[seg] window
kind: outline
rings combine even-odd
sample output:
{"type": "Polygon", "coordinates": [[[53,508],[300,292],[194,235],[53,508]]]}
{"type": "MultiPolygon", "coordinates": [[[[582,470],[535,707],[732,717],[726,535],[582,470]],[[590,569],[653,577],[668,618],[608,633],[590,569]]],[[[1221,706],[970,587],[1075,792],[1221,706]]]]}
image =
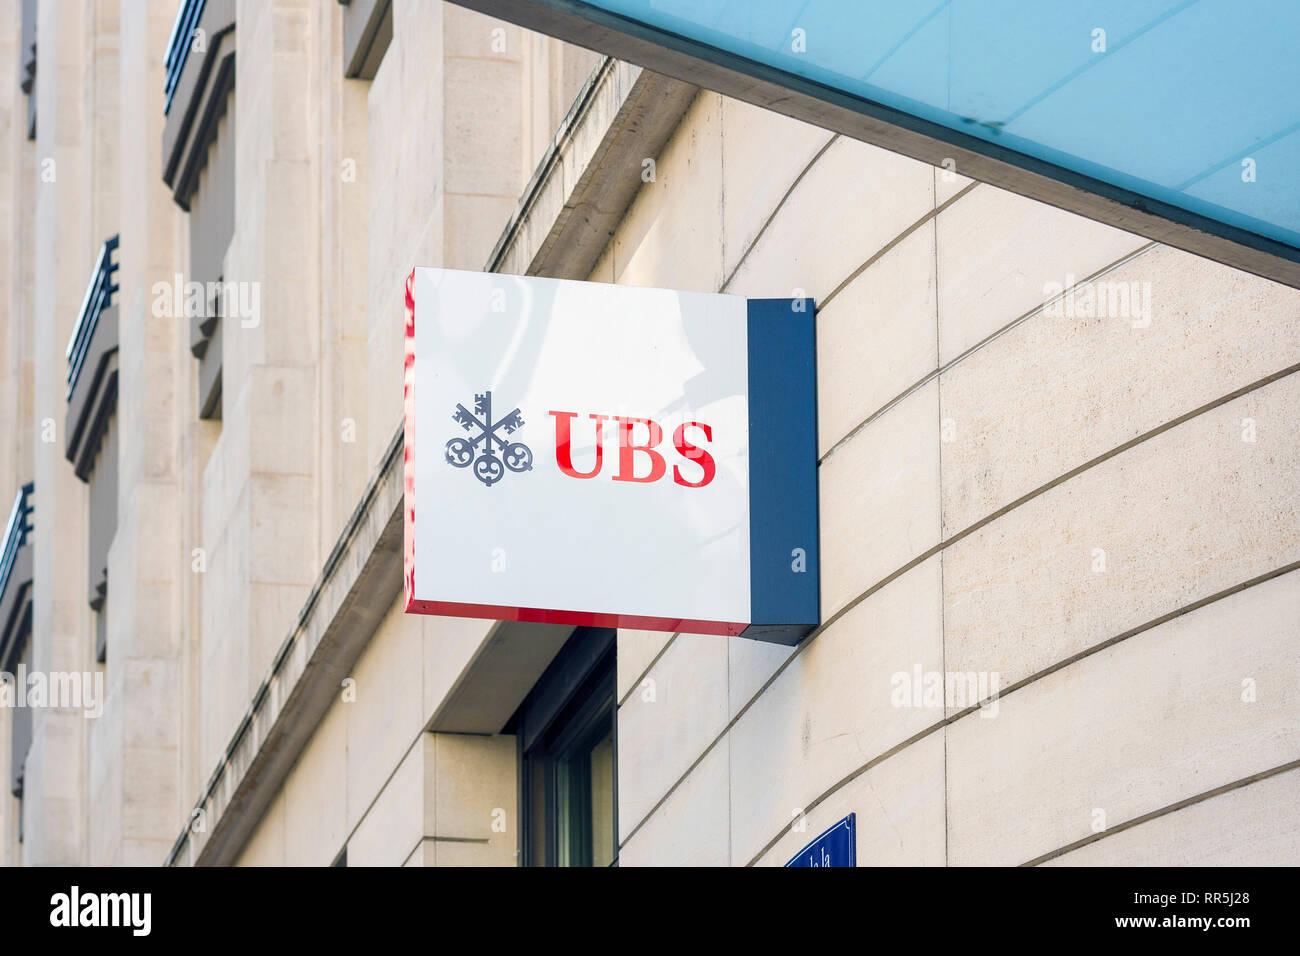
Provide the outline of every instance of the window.
{"type": "Polygon", "coordinates": [[[393,33],[393,20],[390,0],[338,0],[343,7],[343,57],[346,76],[352,78],[373,79],[391,41],[393,33]]]}
{"type": "MultiPolygon", "coordinates": [[[[235,69],[237,40],[235,0],[181,0],[165,57],[165,122],[163,136],[163,180],[171,187],[175,202],[189,213],[190,249],[190,279],[208,290],[219,287],[224,277],[224,261],[234,231],[235,69]]],[[[210,296],[200,314],[190,314],[190,351],[198,361],[198,414],[201,419],[220,420],[222,416],[222,318],[219,306],[210,296]]]]}
{"type": "MultiPolygon", "coordinates": [[[[25,764],[31,746],[32,734],[32,708],[28,706],[16,707],[12,710],[10,763],[11,771],[11,794],[21,800],[24,790],[25,764]]],[[[31,664],[30,631],[30,609],[25,631],[20,638],[20,646],[17,650],[17,658],[23,673],[31,664]]],[[[15,683],[14,691],[15,695],[26,692],[27,687],[18,687],[15,683]]],[[[21,814],[19,814],[20,825],[18,840],[22,843],[21,814]]],[[[16,667],[11,673],[19,673],[20,669],[16,667]]]]}
{"type": "Polygon", "coordinates": [[[235,150],[234,116],[235,92],[231,89],[222,104],[216,122],[216,134],[208,149],[206,163],[200,171],[194,191],[189,195],[190,277],[203,287],[205,307],[201,314],[190,317],[190,352],[198,360],[199,418],[218,421],[222,418],[223,300],[225,293],[225,258],[234,234],[234,190],[235,150]]]}
{"type": "Polygon", "coordinates": [[[526,866],[609,866],[617,864],[617,706],[615,698],[615,630],[603,628],[577,628],[525,700],[508,729],[518,735],[520,759],[521,860],[526,866]]]}
{"type": "Polygon", "coordinates": [[[34,141],[36,133],[36,90],[37,54],[36,37],[37,15],[37,0],[22,0],[21,6],[20,61],[20,88],[27,97],[27,138],[34,141]]]}
{"type": "MultiPolygon", "coordinates": [[[[23,486],[16,495],[0,543],[0,666],[16,704],[18,695],[25,694],[26,688],[19,665],[31,665],[33,550],[32,540],[34,505],[34,486],[30,483],[23,486]]],[[[25,764],[31,741],[31,707],[15,706],[11,710],[10,769],[10,791],[15,798],[22,799],[25,764]]],[[[18,842],[22,842],[22,813],[19,809],[18,842]]]]}
{"type": "Polygon", "coordinates": [[[118,463],[118,438],[116,425],[116,404],[119,369],[119,311],[115,304],[118,236],[113,236],[102,245],[83,299],[82,308],[66,350],[68,360],[67,383],[66,455],[79,479],[88,485],[89,517],[87,543],[88,565],[87,601],[96,613],[95,659],[102,664],[106,659],[106,636],[108,581],[108,555],[117,527],[118,463]]]}

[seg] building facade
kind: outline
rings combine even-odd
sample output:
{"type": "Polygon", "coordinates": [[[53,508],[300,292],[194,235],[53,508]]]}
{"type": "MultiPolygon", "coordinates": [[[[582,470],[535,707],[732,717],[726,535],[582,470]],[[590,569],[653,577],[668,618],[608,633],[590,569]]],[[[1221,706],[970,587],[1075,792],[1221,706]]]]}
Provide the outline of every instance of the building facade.
{"type": "Polygon", "coordinates": [[[0,670],[35,677],[6,685],[33,706],[0,706],[3,862],[13,865],[780,865],[838,819],[854,814],[858,865],[1297,863],[1300,853],[1300,293],[1293,288],[439,0],[8,1],[0,31],[0,122],[0,498],[13,502],[0,567],[0,670]],[[821,625],[795,648],[724,637],[404,615],[401,590],[404,281],[414,265],[817,301],[821,625]]]}

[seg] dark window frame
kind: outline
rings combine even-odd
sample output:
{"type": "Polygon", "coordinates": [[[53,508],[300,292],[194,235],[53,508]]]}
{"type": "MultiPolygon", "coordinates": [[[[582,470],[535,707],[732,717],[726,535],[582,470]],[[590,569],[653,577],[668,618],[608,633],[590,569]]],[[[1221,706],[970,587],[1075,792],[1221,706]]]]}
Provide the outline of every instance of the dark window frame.
{"type": "MultiPolygon", "coordinates": [[[[522,866],[560,866],[561,826],[557,770],[564,758],[595,737],[610,733],[613,745],[612,858],[610,866],[618,866],[618,753],[616,679],[616,631],[609,628],[577,628],[518,709],[505,731],[516,734],[519,808],[519,861],[522,866]]],[[[569,855],[590,859],[592,841],[589,832],[569,830],[569,855]]],[[[589,776],[570,789],[582,798],[589,788],[589,776]]],[[[590,806],[580,803],[576,813],[589,816],[590,806]]]]}
{"type": "Polygon", "coordinates": [[[343,46],[342,55],[345,77],[369,80],[374,78],[391,42],[393,34],[393,16],[391,0],[338,0],[343,9],[343,46]]]}

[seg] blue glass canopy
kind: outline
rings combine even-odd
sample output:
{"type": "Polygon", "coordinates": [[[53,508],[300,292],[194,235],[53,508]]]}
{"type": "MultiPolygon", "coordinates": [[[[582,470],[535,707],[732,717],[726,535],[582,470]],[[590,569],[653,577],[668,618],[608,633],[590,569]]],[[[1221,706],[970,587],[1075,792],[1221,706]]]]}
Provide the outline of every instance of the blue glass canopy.
{"type": "Polygon", "coordinates": [[[1300,248],[1300,3],[1295,0],[817,0],[591,0],[590,6],[876,103],[1293,247],[1300,248]]]}
{"type": "Polygon", "coordinates": [[[1300,0],[452,0],[471,8],[931,163],[955,163],[954,171],[1300,288],[1300,0]]]}

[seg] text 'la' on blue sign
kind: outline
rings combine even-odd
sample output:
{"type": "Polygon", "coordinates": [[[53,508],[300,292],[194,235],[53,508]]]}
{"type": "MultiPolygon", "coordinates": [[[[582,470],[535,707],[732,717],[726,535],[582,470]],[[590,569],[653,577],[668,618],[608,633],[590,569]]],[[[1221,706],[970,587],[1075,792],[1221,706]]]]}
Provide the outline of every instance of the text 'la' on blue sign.
{"type": "Polygon", "coordinates": [[[855,814],[851,813],[825,831],[793,857],[785,866],[790,867],[856,867],[856,843],[855,814]]]}

